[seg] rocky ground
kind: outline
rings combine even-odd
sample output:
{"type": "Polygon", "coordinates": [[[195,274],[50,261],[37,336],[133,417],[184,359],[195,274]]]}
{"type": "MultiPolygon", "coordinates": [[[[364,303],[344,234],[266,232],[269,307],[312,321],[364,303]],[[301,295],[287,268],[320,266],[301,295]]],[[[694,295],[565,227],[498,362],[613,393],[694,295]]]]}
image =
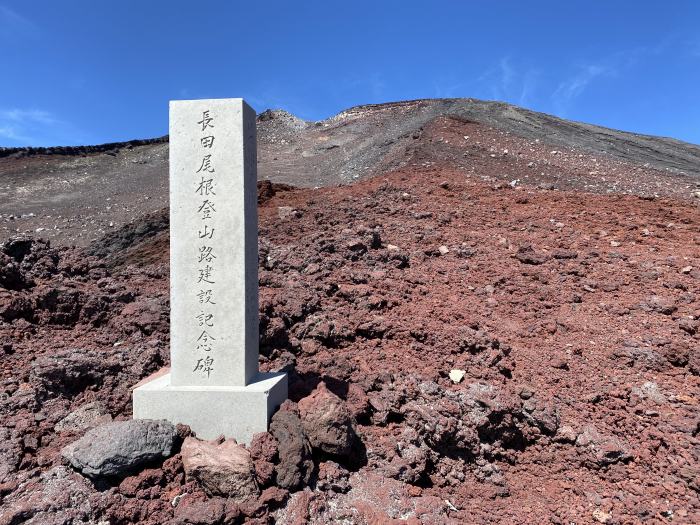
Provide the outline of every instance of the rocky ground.
{"type": "MultiPolygon", "coordinates": [[[[518,160],[500,143],[496,155],[474,153],[471,171],[429,161],[418,149],[406,167],[344,187],[307,190],[260,184],[260,368],[290,372],[290,400],[274,415],[269,433],[259,434],[248,449],[229,441],[199,442],[186,428],[130,422],[130,388],[168,363],[167,212],[158,212],[83,249],[53,246],[27,237],[3,244],[0,278],[0,340],[2,344],[0,407],[0,523],[205,524],[242,523],[696,523],[700,521],[700,213],[697,202],[674,196],[627,195],[557,189],[550,180],[527,180],[529,159],[518,160]]],[[[631,186],[631,167],[608,175],[631,186]]],[[[549,154],[545,158],[587,162],[576,154],[549,154]]],[[[664,178],[642,180],[663,187],[664,178]]],[[[452,122],[433,132],[448,133],[452,122]]]]}

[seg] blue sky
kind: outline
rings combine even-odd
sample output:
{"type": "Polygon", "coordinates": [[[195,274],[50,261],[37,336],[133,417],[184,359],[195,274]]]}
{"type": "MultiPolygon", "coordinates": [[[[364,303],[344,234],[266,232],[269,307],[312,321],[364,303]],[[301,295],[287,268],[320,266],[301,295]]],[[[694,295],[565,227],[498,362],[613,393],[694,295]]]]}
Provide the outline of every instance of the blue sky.
{"type": "Polygon", "coordinates": [[[437,1],[291,1],[69,0],[0,0],[0,145],[72,145],[154,137],[167,133],[167,104],[170,99],[244,96],[259,112],[269,107],[285,109],[307,119],[323,119],[353,105],[419,98],[466,97],[504,101],[567,118],[636,132],[669,136],[700,144],[700,1],[509,1],[495,2],[437,1]]]}

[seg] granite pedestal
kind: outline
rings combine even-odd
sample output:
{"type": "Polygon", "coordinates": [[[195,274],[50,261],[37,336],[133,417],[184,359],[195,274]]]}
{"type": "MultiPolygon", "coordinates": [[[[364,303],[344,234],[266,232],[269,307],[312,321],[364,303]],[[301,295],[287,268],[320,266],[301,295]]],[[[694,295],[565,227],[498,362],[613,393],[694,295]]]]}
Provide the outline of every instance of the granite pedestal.
{"type": "Polygon", "coordinates": [[[246,386],[172,386],[170,373],[151,380],[133,391],[134,419],[166,419],[176,424],[181,423],[188,424],[200,439],[213,439],[221,435],[234,438],[240,443],[250,444],[252,437],[255,433],[266,431],[269,419],[274,411],[287,397],[287,376],[283,373],[261,373],[246,386]]]}

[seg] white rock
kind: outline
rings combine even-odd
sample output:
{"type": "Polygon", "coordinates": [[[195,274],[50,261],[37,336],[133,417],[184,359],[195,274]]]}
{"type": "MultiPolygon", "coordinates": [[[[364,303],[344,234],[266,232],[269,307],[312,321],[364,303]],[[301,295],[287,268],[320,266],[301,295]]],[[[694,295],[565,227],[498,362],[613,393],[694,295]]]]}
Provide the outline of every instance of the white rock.
{"type": "Polygon", "coordinates": [[[466,370],[456,369],[452,369],[449,374],[449,377],[452,382],[456,384],[460,383],[464,378],[466,374],[466,370]]]}
{"type": "Polygon", "coordinates": [[[293,216],[295,211],[293,207],[289,206],[282,206],[278,207],[278,215],[280,219],[285,219],[289,217],[293,216]]]}

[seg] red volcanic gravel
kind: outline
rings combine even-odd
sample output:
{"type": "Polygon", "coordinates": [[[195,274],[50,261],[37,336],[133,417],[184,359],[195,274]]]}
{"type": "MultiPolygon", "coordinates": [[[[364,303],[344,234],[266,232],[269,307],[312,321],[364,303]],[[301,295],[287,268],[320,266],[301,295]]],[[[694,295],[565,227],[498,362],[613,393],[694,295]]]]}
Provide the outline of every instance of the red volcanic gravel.
{"type": "Polygon", "coordinates": [[[260,211],[260,368],[290,371],[290,400],[274,417],[270,433],[260,434],[250,448],[261,496],[243,503],[206,495],[197,482],[185,476],[179,454],[124,479],[89,481],[64,464],[59,450],[105,420],[130,418],[130,387],[168,362],[168,282],[165,220],[151,218],[144,238],[129,230],[118,239],[118,252],[110,252],[108,238],[98,259],[73,248],[55,250],[38,241],[16,241],[3,245],[0,275],[0,329],[2,376],[0,386],[0,524],[97,522],[110,523],[399,523],[700,523],[700,239],[698,206],[685,200],[561,191],[489,182],[462,172],[436,166],[401,170],[344,187],[300,190],[265,186],[260,211]],[[457,384],[447,376],[453,368],[466,372],[457,384]],[[311,410],[307,395],[330,410],[311,410]],[[335,431],[313,433],[317,420],[335,431]]]}

